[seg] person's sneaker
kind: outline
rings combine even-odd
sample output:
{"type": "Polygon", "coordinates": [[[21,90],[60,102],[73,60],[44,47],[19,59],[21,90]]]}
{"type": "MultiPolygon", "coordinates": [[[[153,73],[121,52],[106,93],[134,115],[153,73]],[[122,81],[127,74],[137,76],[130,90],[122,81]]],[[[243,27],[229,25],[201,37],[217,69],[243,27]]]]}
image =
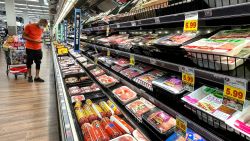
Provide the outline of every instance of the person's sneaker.
{"type": "Polygon", "coordinates": [[[46,82],[44,80],[39,77],[37,78],[35,78],[34,81],[37,82],[46,82]]]}
{"type": "Polygon", "coordinates": [[[33,81],[33,79],[31,75],[29,78],[28,76],[28,82],[32,83],[33,81]]]}

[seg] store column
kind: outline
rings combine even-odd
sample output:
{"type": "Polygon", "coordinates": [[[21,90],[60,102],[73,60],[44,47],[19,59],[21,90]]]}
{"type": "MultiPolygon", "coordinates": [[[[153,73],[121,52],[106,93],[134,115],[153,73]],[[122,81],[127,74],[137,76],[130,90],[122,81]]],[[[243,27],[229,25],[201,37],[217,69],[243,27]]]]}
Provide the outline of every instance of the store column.
{"type": "Polygon", "coordinates": [[[5,0],[5,7],[6,11],[7,23],[8,31],[9,35],[16,35],[17,33],[16,19],[15,6],[14,0],[5,0]]]}
{"type": "Polygon", "coordinates": [[[27,11],[23,11],[23,13],[22,17],[24,21],[24,26],[25,26],[30,23],[29,22],[28,12],[27,11]]]}

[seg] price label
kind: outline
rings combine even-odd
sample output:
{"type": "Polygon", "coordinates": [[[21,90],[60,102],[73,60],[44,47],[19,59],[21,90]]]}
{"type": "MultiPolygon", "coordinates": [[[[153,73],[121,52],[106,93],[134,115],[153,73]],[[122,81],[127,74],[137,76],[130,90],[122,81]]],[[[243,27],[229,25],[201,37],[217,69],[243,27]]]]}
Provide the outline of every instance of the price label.
{"type": "Polygon", "coordinates": [[[181,67],[182,77],[182,84],[187,91],[192,91],[190,92],[194,91],[195,77],[194,70],[193,68],[185,67],[181,67]]]}
{"type": "Polygon", "coordinates": [[[156,60],[155,59],[151,59],[150,57],[150,64],[156,65],[156,60]]]}
{"type": "Polygon", "coordinates": [[[131,24],[132,26],[136,26],[136,22],[134,21],[132,21],[131,24]]]}
{"type": "Polygon", "coordinates": [[[120,28],[120,24],[116,24],[117,28],[120,28]]]}
{"type": "Polygon", "coordinates": [[[107,56],[110,57],[110,51],[111,50],[107,49],[107,56]]]}
{"type": "Polygon", "coordinates": [[[155,23],[159,24],[160,22],[160,21],[159,17],[155,17],[155,23]]]}
{"type": "Polygon", "coordinates": [[[189,13],[185,14],[184,28],[184,32],[189,31],[196,32],[198,29],[198,13],[196,12],[192,13],[189,13]]]}
{"type": "Polygon", "coordinates": [[[224,105],[235,109],[238,110],[242,111],[242,110],[244,106],[246,95],[247,80],[235,78],[225,78],[224,81],[224,88],[223,103],[224,105]]]}
{"type": "Polygon", "coordinates": [[[109,36],[110,31],[110,27],[108,26],[107,25],[106,32],[106,36],[109,36]]]}
{"type": "Polygon", "coordinates": [[[176,133],[184,137],[186,137],[187,126],[187,122],[183,119],[181,117],[177,116],[176,119],[176,133]]]}
{"type": "Polygon", "coordinates": [[[62,47],[64,48],[58,48],[57,50],[57,54],[60,55],[68,54],[68,48],[62,47]]]}
{"type": "Polygon", "coordinates": [[[130,57],[130,65],[134,66],[135,64],[135,59],[133,54],[131,54],[130,57]]]}
{"type": "Polygon", "coordinates": [[[94,63],[97,64],[98,62],[98,58],[96,56],[94,59],[94,63]]]}

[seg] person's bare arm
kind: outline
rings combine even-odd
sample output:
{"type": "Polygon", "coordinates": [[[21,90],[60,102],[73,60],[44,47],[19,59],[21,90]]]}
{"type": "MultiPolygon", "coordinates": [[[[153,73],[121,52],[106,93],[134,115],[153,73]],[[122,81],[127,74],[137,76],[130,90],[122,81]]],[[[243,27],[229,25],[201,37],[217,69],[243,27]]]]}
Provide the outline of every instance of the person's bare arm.
{"type": "Polygon", "coordinates": [[[36,43],[42,43],[42,41],[40,40],[35,40],[30,38],[29,35],[24,32],[23,33],[22,38],[29,41],[36,43]]]}

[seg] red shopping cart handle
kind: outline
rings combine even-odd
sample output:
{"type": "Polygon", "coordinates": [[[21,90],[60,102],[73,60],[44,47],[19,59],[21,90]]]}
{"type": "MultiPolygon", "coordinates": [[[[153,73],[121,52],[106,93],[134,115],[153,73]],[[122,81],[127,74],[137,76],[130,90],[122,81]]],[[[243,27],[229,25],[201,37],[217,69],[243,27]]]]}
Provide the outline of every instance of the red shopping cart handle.
{"type": "Polygon", "coordinates": [[[23,67],[13,67],[9,69],[10,73],[26,73],[27,71],[27,67],[25,66],[21,66],[23,67]]]}

